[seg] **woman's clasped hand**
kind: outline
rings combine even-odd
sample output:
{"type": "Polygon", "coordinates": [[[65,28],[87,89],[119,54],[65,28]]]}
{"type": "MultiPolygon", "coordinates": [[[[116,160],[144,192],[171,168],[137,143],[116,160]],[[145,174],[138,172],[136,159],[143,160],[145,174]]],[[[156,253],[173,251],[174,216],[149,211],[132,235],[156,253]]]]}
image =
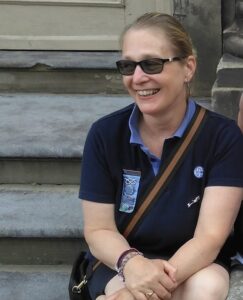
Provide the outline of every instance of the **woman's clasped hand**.
{"type": "Polygon", "coordinates": [[[144,300],[146,297],[147,291],[152,291],[154,294],[153,299],[170,299],[172,291],[176,289],[176,269],[167,262],[168,261],[157,259],[148,259],[141,256],[137,256],[132,259],[128,261],[124,269],[124,274],[126,282],[126,286],[130,292],[131,292],[135,299],[144,300]]]}
{"type": "Polygon", "coordinates": [[[124,272],[126,283],[123,288],[121,285],[121,279],[117,276],[112,279],[107,285],[106,290],[106,296],[102,296],[97,299],[118,300],[130,300],[128,299],[135,300],[160,299],[164,300],[171,299],[171,293],[175,290],[177,286],[176,279],[176,269],[167,262],[168,261],[157,259],[148,259],[141,256],[137,256],[127,262],[124,272]],[[113,293],[111,286],[117,286],[121,286],[117,291],[113,293]]]}

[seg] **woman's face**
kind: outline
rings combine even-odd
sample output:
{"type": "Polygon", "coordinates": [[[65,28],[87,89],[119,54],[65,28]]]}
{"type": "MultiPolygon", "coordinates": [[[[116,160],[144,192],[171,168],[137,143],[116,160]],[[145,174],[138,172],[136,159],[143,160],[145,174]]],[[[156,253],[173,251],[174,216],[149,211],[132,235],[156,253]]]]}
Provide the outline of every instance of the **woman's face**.
{"type": "MultiPolygon", "coordinates": [[[[196,63],[193,55],[191,58],[187,58],[183,64],[181,61],[165,62],[162,73],[156,74],[146,74],[138,64],[133,75],[123,76],[123,82],[130,95],[133,97],[141,112],[145,114],[154,115],[164,113],[179,105],[185,105],[186,97],[186,86],[185,82],[191,79],[195,70],[196,63]]],[[[130,29],[125,35],[123,41],[122,54],[122,58],[135,61],[139,61],[150,58],[170,58],[176,56],[170,43],[163,32],[150,29],[130,29]]]]}

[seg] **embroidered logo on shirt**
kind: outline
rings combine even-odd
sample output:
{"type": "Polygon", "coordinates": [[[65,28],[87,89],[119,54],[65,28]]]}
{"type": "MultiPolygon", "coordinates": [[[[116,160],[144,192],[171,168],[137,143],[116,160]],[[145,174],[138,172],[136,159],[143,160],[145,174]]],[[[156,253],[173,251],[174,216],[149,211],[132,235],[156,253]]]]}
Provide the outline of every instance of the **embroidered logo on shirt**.
{"type": "Polygon", "coordinates": [[[194,176],[199,179],[203,177],[204,173],[204,168],[201,166],[197,166],[194,170],[194,176]]]}
{"type": "Polygon", "coordinates": [[[190,202],[187,203],[187,206],[189,209],[192,205],[196,203],[200,200],[200,196],[198,196],[190,202]]]}
{"type": "Polygon", "coordinates": [[[139,185],[140,180],[141,176],[141,172],[139,171],[127,170],[123,170],[123,187],[121,201],[119,211],[129,213],[133,212],[136,203],[139,185]]]}

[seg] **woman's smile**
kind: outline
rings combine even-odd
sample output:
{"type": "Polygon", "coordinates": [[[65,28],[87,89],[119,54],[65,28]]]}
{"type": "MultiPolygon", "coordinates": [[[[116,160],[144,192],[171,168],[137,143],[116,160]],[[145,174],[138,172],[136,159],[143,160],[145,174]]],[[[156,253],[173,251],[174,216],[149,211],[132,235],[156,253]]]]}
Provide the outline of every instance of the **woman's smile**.
{"type": "Polygon", "coordinates": [[[160,90],[161,89],[145,89],[141,90],[137,90],[138,95],[144,97],[151,96],[158,93],[160,90]]]}

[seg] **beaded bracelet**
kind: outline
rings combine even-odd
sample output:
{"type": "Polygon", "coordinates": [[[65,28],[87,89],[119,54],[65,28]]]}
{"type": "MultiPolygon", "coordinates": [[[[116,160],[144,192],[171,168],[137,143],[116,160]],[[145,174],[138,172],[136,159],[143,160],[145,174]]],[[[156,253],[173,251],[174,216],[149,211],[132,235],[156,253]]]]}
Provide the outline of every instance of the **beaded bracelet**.
{"type": "Polygon", "coordinates": [[[131,258],[138,255],[143,256],[143,254],[136,249],[135,248],[131,248],[123,252],[120,256],[118,260],[115,268],[118,273],[119,278],[120,277],[123,282],[125,282],[125,279],[123,271],[126,264],[131,258]]]}
{"type": "Polygon", "coordinates": [[[126,250],[123,252],[122,253],[118,259],[116,266],[116,270],[118,270],[120,267],[123,259],[128,253],[133,252],[139,252],[138,250],[134,248],[129,248],[131,249],[126,250]]]}

